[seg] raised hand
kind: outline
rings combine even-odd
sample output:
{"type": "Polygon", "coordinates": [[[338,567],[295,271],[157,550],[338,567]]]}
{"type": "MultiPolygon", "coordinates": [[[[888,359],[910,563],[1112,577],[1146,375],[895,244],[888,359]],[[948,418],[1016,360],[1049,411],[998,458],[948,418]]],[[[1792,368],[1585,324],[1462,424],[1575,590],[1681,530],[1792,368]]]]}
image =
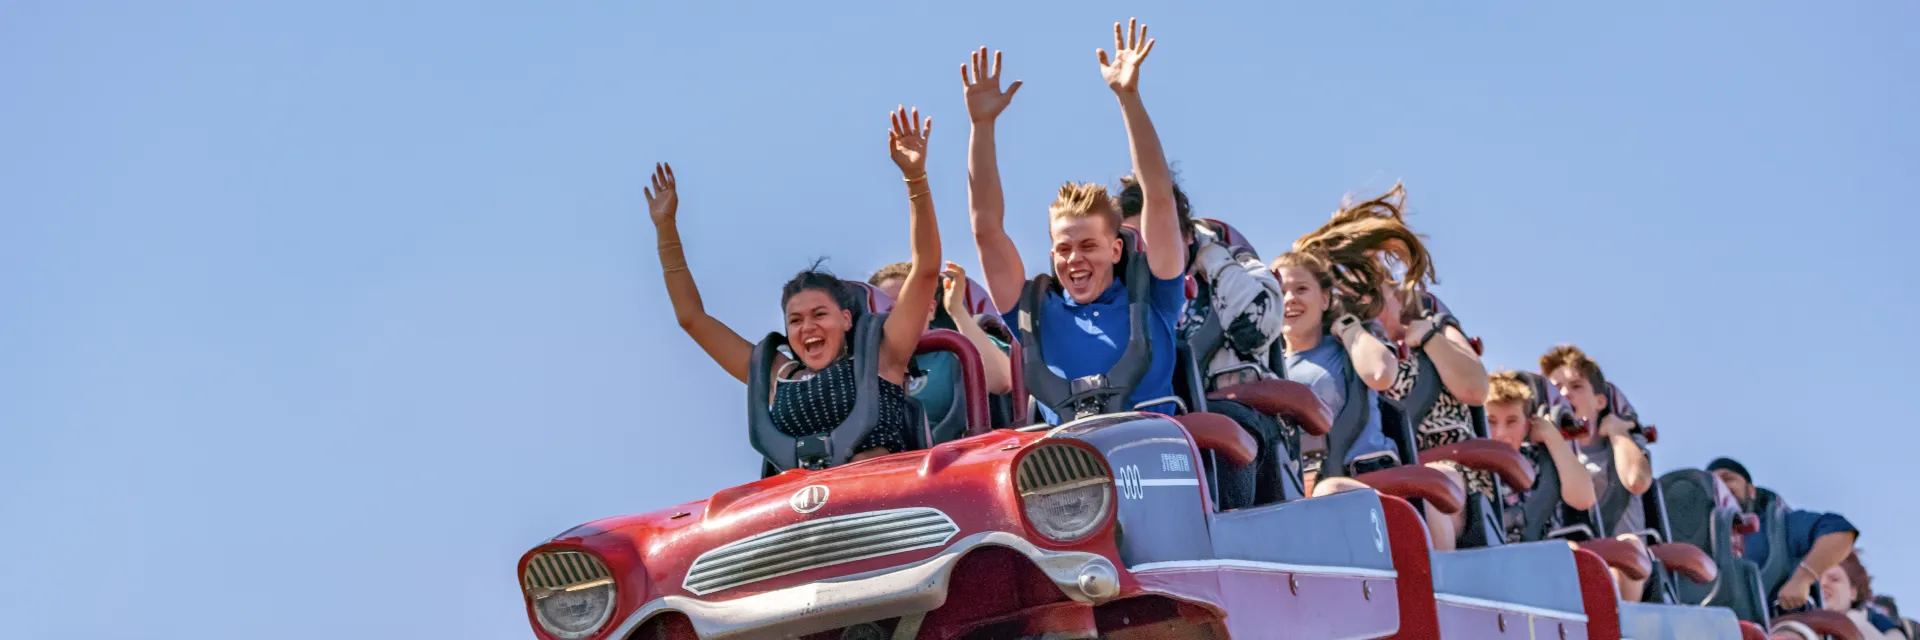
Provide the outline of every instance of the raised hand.
{"type": "Polygon", "coordinates": [[[971,54],[971,63],[962,65],[961,69],[965,91],[965,101],[971,121],[976,123],[992,121],[1006,108],[1023,82],[1015,80],[1003,93],[1000,88],[1001,52],[993,51],[991,71],[987,67],[987,48],[983,46],[980,50],[971,54]]]}
{"type": "Polygon", "coordinates": [[[948,261],[942,274],[944,278],[943,303],[950,316],[957,317],[964,315],[972,315],[968,312],[966,301],[969,285],[966,273],[962,267],[956,263],[948,261]]]}
{"type": "Polygon", "coordinates": [[[925,174],[925,163],[927,155],[927,143],[931,128],[931,118],[922,121],[915,107],[910,114],[905,107],[901,107],[890,115],[892,124],[889,134],[889,148],[894,161],[908,179],[918,178],[925,174]]]}
{"type": "Polygon", "coordinates": [[[678,199],[675,177],[669,164],[657,163],[651,182],[651,188],[642,188],[648,204],[650,217],[656,226],[673,223],[677,212],[678,199]]]}
{"type": "Polygon", "coordinates": [[[1132,93],[1137,90],[1139,67],[1150,52],[1154,41],[1146,37],[1147,29],[1145,25],[1136,25],[1136,19],[1130,18],[1124,33],[1120,23],[1116,22],[1114,26],[1115,42],[1115,53],[1110,63],[1107,52],[1103,49],[1097,50],[1098,59],[1102,67],[1102,72],[1110,87],[1118,93],[1132,93]]]}

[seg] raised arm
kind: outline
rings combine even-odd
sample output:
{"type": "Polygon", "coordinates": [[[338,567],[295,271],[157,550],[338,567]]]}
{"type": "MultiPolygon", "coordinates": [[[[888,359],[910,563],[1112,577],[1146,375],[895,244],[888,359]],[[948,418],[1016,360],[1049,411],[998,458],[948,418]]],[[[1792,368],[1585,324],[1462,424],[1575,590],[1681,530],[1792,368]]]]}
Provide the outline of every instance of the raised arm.
{"type": "Polygon", "coordinates": [[[1141,232],[1144,236],[1146,258],[1155,277],[1164,280],[1182,276],[1186,271],[1186,245],[1183,241],[1172,191],[1172,181],[1160,140],[1138,92],[1138,72],[1141,64],[1150,52],[1154,41],[1146,37],[1147,27],[1130,18],[1124,32],[1120,23],[1114,24],[1115,52],[1111,62],[1105,49],[1096,50],[1103,75],[1119,100],[1129,140],[1134,175],[1142,188],[1141,232]]]}
{"type": "Polygon", "coordinates": [[[1548,451],[1560,479],[1562,502],[1573,509],[1583,511],[1591,508],[1596,503],[1596,494],[1591,475],[1580,461],[1559,429],[1543,416],[1532,416],[1530,420],[1531,440],[1548,451]]]}
{"type": "Polygon", "coordinates": [[[1600,430],[1602,435],[1610,440],[1615,471],[1624,486],[1634,495],[1643,494],[1650,489],[1653,478],[1648,457],[1631,434],[1632,423],[1611,414],[1601,420],[1600,430]]]}
{"type": "Polygon", "coordinates": [[[656,228],[658,249],[667,290],[679,324],[711,358],[730,374],[744,383],[748,381],[753,344],[724,324],[706,313],[698,288],[689,270],[677,228],[677,183],[669,164],[657,164],[650,189],[642,188],[648,203],[650,216],[656,228]]]}
{"type": "Polygon", "coordinates": [[[1345,347],[1355,372],[1368,387],[1376,391],[1384,391],[1391,387],[1397,371],[1398,359],[1394,352],[1378,337],[1365,328],[1365,324],[1356,319],[1352,314],[1346,314],[1335,321],[1332,333],[1345,347]]]}
{"type": "Polygon", "coordinates": [[[1488,391],[1488,375],[1484,365],[1463,332],[1450,325],[1438,327],[1428,318],[1421,318],[1409,324],[1406,336],[1409,347],[1422,349],[1434,365],[1446,390],[1465,405],[1479,406],[1484,404],[1488,391]]]}
{"type": "Polygon", "coordinates": [[[893,114],[888,146],[893,160],[900,169],[908,191],[910,208],[911,268],[904,281],[895,308],[908,311],[891,314],[886,322],[880,365],[883,372],[904,372],[915,351],[919,338],[925,327],[925,316],[911,311],[928,309],[933,304],[941,261],[941,245],[925,165],[931,120],[922,121],[916,107],[911,114],[903,107],[893,114]]]}
{"type": "Polygon", "coordinates": [[[1006,313],[1014,308],[1026,280],[1024,267],[1015,245],[1004,229],[1004,200],[997,162],[994,125],[998,116],[1008,105],[1022,83],[1015,80],[1003,93],[1000,88],[1001,52],[994,52],[991,73],[987,68],[987,49],[983,47],[971,55],[971,63],[962,65],[965,102],[972,122],[968,151],[968,187],[971,227],[990,296],[997,310],[1006,313]]]}
{"type": "Polygon", "coordinates": [[[1010,357],[984,330],[975,319],[965,303],[968,282],[966,272],[956,263],[948,262],[944,274],[946,278],[943,304],[959,331],[973,344],[980,355],[985,373],[987,387],[986,392],[990,394],[1003,394],[1011,391],[1010,357]]]}

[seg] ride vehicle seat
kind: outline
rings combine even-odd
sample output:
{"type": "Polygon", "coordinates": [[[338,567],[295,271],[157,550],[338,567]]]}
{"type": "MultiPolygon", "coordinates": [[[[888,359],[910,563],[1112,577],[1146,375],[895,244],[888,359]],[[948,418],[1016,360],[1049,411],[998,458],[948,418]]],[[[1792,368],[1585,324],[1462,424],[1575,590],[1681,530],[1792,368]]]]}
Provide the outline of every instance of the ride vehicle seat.
{"type": "MultiPolygon", "coordinates": [[[[968,416],[968,409],[965,402],[950,402],[944,415],[927,415],[931,430],[931,444],[938,444],[969,435],[971,426],[985,424],[992,428],[1019,426],[1013,424],[1015,398],[1021,394],[1018,341],[994,310],[987,289],[980,283],[969,276],[966,283],[963,306],[987,334],[1008,344],[1010,361],[1015,365],[1010,367],[1014,385],[1010,394],[994,394],[989,397],[989,414],[984,422],[976,422],[968,416]]],[[[964,398],[968,392],[963,376],[952,380],[954,398],[964,398]]],[[[959,346],[929,348],[929,351],[951,351],[963,362],[969,358],[959,355],[959,346]]],[[[974,353],[973,360],[980,360],[977,348],[969,344],[968,352],[974,353]]],[[[936,318],[944,317],[947,313],[943,305],[936,314],[936,318]]],[[[976,387],[984,391],[985,386],[976,387]]]]}
{"type": "MultiPolygon", "coordinates": [[[[893,302],[883,293],[866,283],[848,281],[842,298],[854,314],[854,327],[848,340],[856,384],[853,408],[840,424],[823,434],[800,437],[789,436],[774,425],[768,400],[772,395],[775,363],[788,347],[784,334],[771,332],[756,345],[749,365],[748,406],[749,440],[763,458],[763,477],[793,469],[821,469],[846,463],[857,452],[855,448],[879,425],[879,379],[878,364],[884,326],[893,302]]],[[[971,343],[957,332],[943,329],[923,332],[916,353],[950,351],[960,358],[963,380],[967,387],[963,404],[969,422],[983,431],[988,425],[983,367],[971,343]]],[[[918,402],[910,401],[906,450],[926,449],[934,439],[918,402]]]]}
{"type": "MultiPolygon", "coordinates": [[[[1470,470],[1498,475],[1507,487],[1521,491],[1529,490],[1533,481],[1527,470],[1527,459],[1510,446],[1491,440],[1483,407],[1470,406],[1467,414],[1473,438],[1419,451],[1419,461],[1424,464],[1448,461],[1470,470]]],[[[1413,425],[1423,424],[1430,413],[1438,407],[1446,390],[1438,368],[1422,349],[1414,349],[1403,342],[1398,345],[1402,358],[1412,362],[1417,371],[1412,388],[1400,399],[1413,425]]],[[[1465,508],[1466,525],[1458,534],[1456,546],[1463,549],[1497,545],[1505,542],[1504,499],[1494,499],[1477,492],[1467,492],[1465,508]]],[[[1437,331],[1450,327],[1461,331],[1461,324],[1436,295],[1422,291],[1416,301],[1423,316],[1432,321],[1437,331]]],[[[1477,353],[1484,347],[1478,338],[1469,341],[1477,353]]],[[[1495,484],[1496,498],[1501,494],[1501,485],[1495,484]]]]}
{"type": "MultiPolygon", "coordinates": [[[[1050,369],[1045,360],[1039,312],[1048,295],[1064,295],[1052,274],[1043,273],[1035,276],[1024,285],[1018,309],[1017,335],[1024,346],[1020,365],[1024,370],[1024,381],[1035,402],[1050,409],[1062,423],[1094,415],[1121,413],[1136,408],[1129,401],[1131,393],[1139,384],[1151,364],[1151,342],[1148,333],[1150,289],[1153,277],[1133,227],[1123,227],[1120,231],[1123,245],[1121,261],[1113,268],[1129,295],[1128,313],[1130,317],[1128,343],[1121,356],[1106,372],[1068,380],[1050,369]]],[[[1140,404],[1146,406],[1161,403],[1166,399],[1154,399],[1140,404]]]]}
{"type": "MultiPolygon", "coordinates": [[[[1253,323],[1241,323],[1229,331],[1225,317],[1230,311],[1212,308],[1215,293],[1211,283],[1189,274],[1188,291],[1189,305],[1205,305],[1204,312],[1189,311],[1180,332],[1186,339],[1180,347],[1176,391],[1190,407],[1204,405],[1207,411],[1228,416],[1257,438],[1258,467],[1242,483],[1250,483],[1253,495],[1240,497],[1241,503],[1249,505],[1268,504],[1304,497],[1304,488],[1298,470],[1298,431],[1323,437],[1329,426],[1309,388],[1294,382],[1276,378],[1264,362],[1243,362],[1240,357],[1222,357],[1223,351],[1263,340],[1280,341],[1279,337],[1262,335],[1253,323]]],[[[1238,260],[1258,254],[1244,234],[1218,219],[1205,218],[1194,221],[1202,226],[1238,260]]]]}
{"type": "Polygon", "coordinates": [[[1829,638],[1840,640],[1861,640],[1860,628],[1844,614],[1824,610],[1816,609],[1782,616],[1774,620],[1770,628],[1775,638],[1780,638],[1784,636],[1802,638],[1806,640],[1821,640],[1829,638]]]}
{"type": "Polygon", "coordinates": [[[1741,557],[1738,540],[1758,528],[1758,520],[1742,513],[1732,494],[1718,478],[1703,470],[1682,468],[1659,477],[1667,508],[1669,528],[1677,541],[1692,544],[1708,555],[1717,571],[1717,580],[1703,582],[1679,581],[1675,586],[1675,594],[1682,603],[1729,607],[1741,619],[1765,626],[1769,620],[1770,605],[1761,582],[1759,568],[1752,562],[1741,557]]]}
{"type": "MultiPolygon", "coordinates": [[[[1058,295],[1059,288],[1051,274],[1035,275],[1023,288],[1018,316],[1019,358],[1026,392],[1036,405],[1045,405],[1064,423],[1096,415],[1122,413],[1169,402],[1176,406],[1175,421],[1181,424],[1210,461],[1207,477],[1215,508],[1235,508],[1235,502],[1222,503],[1221,474],[1241,474],[1254,458],[1252,439],[1233,419],[1206,413],[1204,394],[1183,393],[1170,398],[1150,398],[1134,404],[1130,398],[1151,366],[1150,297],[1153,275],[1142,249],[1137,229],[1130,226],[1121,227],[1122,259],[1115,267],[1116,276],[1128,290],[1129,339],[1120,356],[1105,373],[1068,380],[1047,367],[1038,310],[1049,293],[1058,295]]],[[[1194,379],[1195,371],[1190,357],[1176,350],[1175,388],[1194,379]]]]}

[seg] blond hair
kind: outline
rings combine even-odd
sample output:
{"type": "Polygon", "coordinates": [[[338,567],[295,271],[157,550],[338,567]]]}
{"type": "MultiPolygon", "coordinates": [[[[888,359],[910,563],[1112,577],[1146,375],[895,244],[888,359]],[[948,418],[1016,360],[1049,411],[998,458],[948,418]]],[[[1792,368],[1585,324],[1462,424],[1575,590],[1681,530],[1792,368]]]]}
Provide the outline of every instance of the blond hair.
{"type": "Polygon", "coordinates": [[[1122,219],[1119,211],[1113,204],[1106,187],[1095,183],[1079,183],[1067,182],[1060,187],[1056,199],[1049,208],[1049,220],[1068,219],[1078,219],[1096,217],[1106,220],[1111,231],[1117,235],[1122,225],[1122,219]]]}
{"type": "Polygon", "coordinates": [[[899,279],[904,280],[911,272],[913,263],[909,262],[899,262],[885,266],[872,274],[868,280],[869,284],[877,286],[888,280],[899,279]]]}
{"type": "Polygon", "coordinates": [[[1503,370],[1489,376],[1489,390],[1485,405],[1520,403],[1523,407],[1531,405],[1534,400],[1533,388],[1517,371],[1503,370]]]}

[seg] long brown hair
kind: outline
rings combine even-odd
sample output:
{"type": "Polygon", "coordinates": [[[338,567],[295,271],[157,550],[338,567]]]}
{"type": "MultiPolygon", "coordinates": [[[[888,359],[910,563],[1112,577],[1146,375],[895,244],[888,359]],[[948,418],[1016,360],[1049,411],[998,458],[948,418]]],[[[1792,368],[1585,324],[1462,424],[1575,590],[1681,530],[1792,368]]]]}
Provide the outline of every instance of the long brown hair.
{"type": "Polygon", "coordinates": [[[1404,222],[1405,193],[1403,185],[1397,184],[1386,193],[1366,201],[1355,203],[1348,199],[1328,222],[1295,241],[1292,253],[1308,254],[1318,259],[1293,259],[1288,266],[1298,266],[1313,271],[1310,262],[1320,262],[1335,287],[1332,293],[1345,311],[1364,319],[1376,317],[1384,305],[1381,295],[1389,293],[1402,297],[1405,318],[1416,317],[1419,310],[1412,302],[1416,293],[1425,289],[1427,283],[1437,283],[1437,274],[1420,235],[1413,232],[1404,222]],[[1395,266],[1405,270],[1396,280],[1395,266]]]}

